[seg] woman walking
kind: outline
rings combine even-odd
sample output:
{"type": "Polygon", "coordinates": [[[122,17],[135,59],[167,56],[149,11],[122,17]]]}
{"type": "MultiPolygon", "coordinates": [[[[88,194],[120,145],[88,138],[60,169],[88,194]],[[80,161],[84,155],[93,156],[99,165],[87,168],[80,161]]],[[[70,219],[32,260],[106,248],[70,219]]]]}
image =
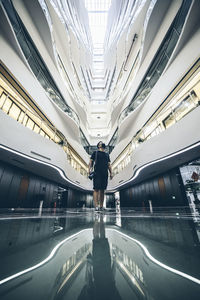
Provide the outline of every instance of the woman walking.
{"type": "Polygon", "coordinates": [[[109,154],[105,152],[106,145],[105,147],[105,145],[101,140],[97,145],[98,150],[93,152],[89,163],[89,175],[94,165],[94,167],[93,190],[94,188],[93,196],[95,211],[102,210],[103,210],[104,195],[104,191],[106,190],[108,182],[108,169],[110,173],[110,179],[112,179],[112,169],[111,167],[109,154]]]}

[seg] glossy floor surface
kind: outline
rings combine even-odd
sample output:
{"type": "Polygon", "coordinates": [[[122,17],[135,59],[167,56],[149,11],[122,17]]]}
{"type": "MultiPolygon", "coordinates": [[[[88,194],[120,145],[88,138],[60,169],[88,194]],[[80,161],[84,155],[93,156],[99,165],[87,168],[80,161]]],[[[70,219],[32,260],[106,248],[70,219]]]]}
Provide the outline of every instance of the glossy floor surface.
{"type": "Polygon", "coordinates": [[[159,300],[172,299],[200,299],[200,219],[198,210],[192,212],[187,208],[164,208],[156,209],[151,213],[130,208],[121,210],[108,210],[102,213],[96,213],[91,209],[80,210],[50,211],[19,210],[1,211],[0,218],[0,235],[1,239],[0,250],[0,299],[52,300],[57,299],[78,300],[89,299],[114,300],[155,299],[159,300]]]}

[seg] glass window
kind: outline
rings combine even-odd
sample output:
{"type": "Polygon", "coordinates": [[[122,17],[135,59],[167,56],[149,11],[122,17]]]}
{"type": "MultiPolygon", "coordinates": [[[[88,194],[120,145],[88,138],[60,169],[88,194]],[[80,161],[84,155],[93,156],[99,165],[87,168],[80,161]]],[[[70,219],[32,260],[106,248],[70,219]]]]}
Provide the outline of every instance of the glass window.
{"type": "Polygon", "coordinates": [[[173,112],[169,114],[163,121],[163,123],[166,129],[172,125],[175,124],[176,120],[175,121],[175,117],[173,113],[173,112]]]}
{"type": "Polygon", "coordinates": [[[23,120],[23,124],[25,127],[28,119],[28,116],[26,114],[23,120]]]}
{"type": "Polygon", "coordinates": [[[56,135],[55,135],[54,140],[57,144],[58,143],[62,140],[56,135]]]}
{"type": "Polygon", "coordinates": [[[178,38],[178,32],[177,34],[176,30],[173,29],[171,36],[170,41],[165,51],[165,52],[168,57],[169,59],[176,45],[178,38]]]}
{"type": "Polygon", "coordinates": [[[158,69],[156,69],[151,77],[149,81],[149,85],[152,89],[158,80],[160,76],[160,72],[158,71],[156,70],[158,69]]]}
{"type": "Polygon", "coordinates": [[[67,146],[63,146],[63,150],[67,153],[67,146]]]}
{"type": "Polygon", "coordinates": [[[185,98],[178,106],[174,111],[176,116],[176,119],[177,121],[181,119],[188,113],[193,110],[196,106],[191,97],[189,96],[185,98]]]}
{"type": "Polygon", "coordinates": [[[23,26],[23,31],[26,42],[31,52],[31,57],[32,55],[33,60],[38,66],[42,71],[45,74],[47,71],[45,66],[37,50],[37,49],[34,44],[24,26],[22,22],[21,21],[22,28],[23,26]]]}
{"type": "Polygon", "coordinates": [[[28,59],[31,54],[30,50],[26,42],[23,32],[20,30],[17,35],[17,38],[19,42],[21,47],[22,47],[23,51],[24,54],[27,59],[28,59]]]}
{"type": "Polygon", "coordinates": [[[28,62],[35,76],[38,77],[38,76],[40,69],[39,65],[38,65],[32,56],[29,56],[28,62]]]}
{"type": "Polygon", "coordinates": [[[40,124],[41,123],[41,119],[37,116],[39,115],[36,115],[36,112],[32,111],[29,110],[27,113],[27,114],[32,120],[35,124],[40,124]]]}
{"type": "Polygon", "coordinates": [[[21,112],[18,119],[19,122],[22,123],[25,113],[22,111],[21,112]]]}
{"type": "Polygon", "coordinates": [[[42,129],[40,132],[40,135],[44,137],[45,135],[44,131],[42,129]]]}
{"type": "Polygon", "coordinates": [[[3,2],[4,8],[5,8],[8,15],[11,23],[12,23],[13,28],[16,34],[20,29],[20,27],[18,22],[14,11],[11,3],[9,2],[11,1],[5,0],[1,1],[3,2]]]}
{"type": "Polygon", "coordinates": [[[192,0],[184,0],[182,4],[182,8],[180,10],[179,16],[177,21],[175,27],[178,33],[180,34],[184,23],[185,21],[186,16],[189,10],[190,5],[191,5],[192,0]]]}
{"type": "Polygon", "coordinates": [[[34,122],[29,118],[27,123],[26,126],[27,127],[32,130],[33,130],[34,124],[34,122]]]}
{"type": "Polygon", "coordinates": [[[3,105],[7,97],[7,96],[4,92],[1,94],[0,101],[0,107],[1,109],[3,105]]]}
{"type": "Polygon", "coordinates": [[[47,135],[48,133],[49,138],[50,136],[52,140],[53,139],[55,134],[55,132],[48,127],[49,126],[44,123],[42,123],[42,126],[41,126],[43,130],[47,135]]]}
{"type": "Polygon", "coordinates": [[[40,129],[40,127],[39,126],[35,124],[34,128],[33,129],[34,132],[39,133],[40,129]]]}
{"type": "Polygon", "coordinates": [[[9,113],[8,112],[13,102],[8,98],[7,99],[3,105],[2,109],[5,113],[9,113]]]}
{"type": "Polygon", "coordinates": [[[162,58],[158,66],[157,67],[157,71],[159,74],[163,74],[162,73],[168,61],[168,57],[164,54],[162,57],[162,58]]]}
{"type": "Polygon", "coordinates": [[[18,106],[13,103],[12,107],[10,108],[9,115],[10,116],[16,120],[17,120],[20,114],[20,110],[18,106]]]}
{"type": "Polygon", "coordinates": [[[37,77],[37,78],[42,86],[45,90],[46,91],[48,92],[48,88],[47,90],[48,86],[49,86],[47,81],[46,80],[45,76],[40,72],[37,77]]]}

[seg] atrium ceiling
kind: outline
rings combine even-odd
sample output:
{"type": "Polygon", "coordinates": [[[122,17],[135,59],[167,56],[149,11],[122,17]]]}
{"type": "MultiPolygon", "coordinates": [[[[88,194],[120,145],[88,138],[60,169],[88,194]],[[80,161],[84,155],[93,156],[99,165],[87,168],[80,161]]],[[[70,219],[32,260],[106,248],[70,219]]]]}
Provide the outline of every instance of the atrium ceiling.
{"type": "MultiPolygon", "coordinates": [[[[144,24],[145,17],[148,12],[149,8],[155,4],[156,0],[72,0],[49,0],[50,5],[54,8],[61,21],[65,26],[67,32],[72,31],[76,39],[81,55],[72,61],[74,72],[74,77],[76,77],[79,86],[79,90],[74,86],[75,97],[83,108],[85,113],[84,127],[90,144],[95,144],[98,139],[103,139],[107,144],[118,126],[117,121],[122,110],[130,101],[132,96],[130,92],[132,82],[135,78],[137,66],[133,69],[133,65],[130,61],[134,62],[138,53],[141,42],[136,32],[140,30],[139,26],[144,24]]],[[[46,1],[42,0],[38,0],[45,10],[46,1]]],[[[75,50],[72,47],[71,52],[75,50]]],[[[72,45],[72,41],[68,42],[72,45]]]]}

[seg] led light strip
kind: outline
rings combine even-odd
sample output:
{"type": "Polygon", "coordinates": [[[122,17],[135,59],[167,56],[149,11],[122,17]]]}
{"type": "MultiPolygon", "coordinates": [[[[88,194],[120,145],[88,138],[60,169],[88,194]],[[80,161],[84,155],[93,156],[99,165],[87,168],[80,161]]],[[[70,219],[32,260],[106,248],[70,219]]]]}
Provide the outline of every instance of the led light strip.
{"type": "Polygon", "coordinates": [[[117,262],[120,267],[123,271],[129,278],[132,282],[137,288],[144,297],[145,295],[142,289],[133,275],[134,274],[131,274],[127,268],[123,265],[123,263],[118,260],[117,261],[117,262]]]}
{"type": "Polygon", "coordinates": [[[25,158],[38,163],[48,166],[54,169],[59,172],[60,176],[66,181],[69,183],[70,183],[75,186],[76,186],[85,190],[84,188],[67,178],[64,172],[64,171],[61,170],[57,167],[53,165],[46,162],[44,162],[35,158],[33,158],[27,155],[21,153],[15,150],[14,150],[2,145],[0,145],[0,149],[3,149],[12,153],[17,154],[17,155],[25,158]]]}
{"type": "Polygon", "coordinates": [[[184,148],[184,149],[172,154],[170,154],[164,157],[153,161],[148,163],[143,166],[138,168],[134,176],[132,177],[128,180],[124,182],[122,183],[124,184],[118,185],[111,191],[116,191],[114,190],[122,186],[123,186],[128,183],[132,182],[137,176],[138,178],[139,173],[144,169],[147,167],[157,163],[165,160],[175,156],[179,154],[183,153],[197,147],[198,146],[200,146],[200,142],[199,142],[195,144],[186,148],[184,148]]]}
{"type": "MultiPolygon", "coordinates": [[[[153,262],[163,268],[171,272],[181,276],[185,278],[198,284],[200,284],[200,280],[183,272],[177,270],[168,266],[154,258],[149,252],[147,248],[139,241],[115,229],[111,229],[107,228],[106,231],[114,231],[139,245],[142,249],[147,257],[153,262]]],[[[52,259],[56,252],[65,242],[86,231],[92,231],[92,229],[84,229],[78,232],[79,233],[74,234],[60,242],[59,244],[55,246],[48,257],[39,263],[33,266],[22,271],[5,278],[0,281],[0,285],[5,283],[22,275],[40,267],[52,259]]]]}
{"type": "Polygon", "coordinates": [[[55,246],[51,252],[48,257],[39,263],[31,267],[19,272],[1,280],[0,281],[0,285],[5,283],[20,276],[36,269],[40,267],[51,260],[55,254],[56,252],[65,242],[86,231],[92,231],[92,229],[84,229],[78,232],[79,233],[74,234],[69,237],[65,239],[55,246]]]}
{"type": "Polygon", "coordinates": [[[151,255],[146,247],[139,241],[115,229],[105,229],[109,231],[114,231],[121,235],[138,244],[142,249],[147,257],[153,262],[163,268],[171,272],[181,276],[185,278],[198,284],[200,284],[200,280],[183,272],[177,270],[168,266],[156,259],[151,255]]]}
{"type": "MultiPolygon", "coordinates": [[[[134,181],[135,178],[137,178],[141,171],[147,167],[152,165],[170,158],[190,150],[198,146],[200,146],[200,142],[199,142],[195,144],[177,152],[169,155],[162,158],[146,164],[143,166],[137,169],[135,175],[128,180],[124,182],[120,185],[118,185],[113,189],[108,191],[116,191],[116,189],[121,187],[133,181],[134,181]]],[[[25,158],[36,162],[53,168],[57,171],[58,171],[61,177],[66,181],[77,187],[81,188],[85,190],[82,186],[79,185],[67,178],[64,172],[57,167],[53,165],[31,157],[27,155],[21,153],[15,150],[14,150],[2,145],[0,145],[0,149],[1,148],[5,150],[18,155],[25,158]]]]}

